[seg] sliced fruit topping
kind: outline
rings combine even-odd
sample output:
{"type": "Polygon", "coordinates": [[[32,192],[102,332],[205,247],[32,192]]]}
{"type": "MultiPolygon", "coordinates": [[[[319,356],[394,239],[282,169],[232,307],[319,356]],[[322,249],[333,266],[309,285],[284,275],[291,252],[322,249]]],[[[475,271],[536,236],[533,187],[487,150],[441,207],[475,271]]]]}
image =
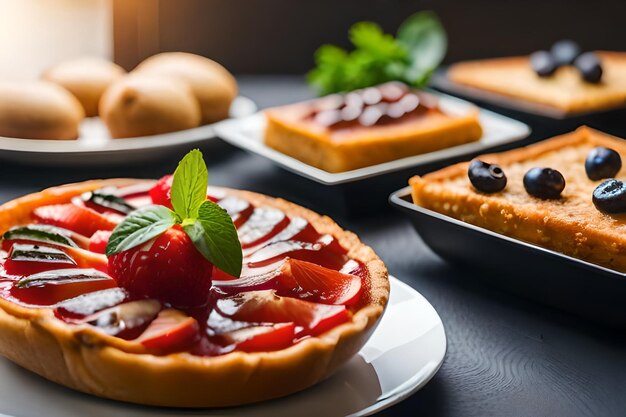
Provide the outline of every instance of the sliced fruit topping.
{"type": "Polygon", "coordinates": [[[155,300],[139,300],[121,304],[101,311],[95,314],[88,316],[77,322],[89,324],[96,327],[104,333],[127,339],[134,339],[138,337],[146,327],[157,315],[161,309],[161,304],[155,300]]]}
{"type": "Polygon", "coordinates": [[[36,208],[33,212],[33,217],[37,222],[65,228],[89,237],[98,230],[112,230],[117,225],[114,221],[95,211],[86,207],[82,207],[69,203],[67,204],[49,205],[36,208]]]}
{"type": "Polygon", "coordinates": [[[240,240],[243,248],[251,247],[259,244],[269,239],[285,228],[289,224],[289,220],[285,214],[281,210],[270,208],[255,208],[249,219],[238,230],[240,240]]]}
{"type": "Polygon", "coordinates": [[[91,192],[83,193],[82,198],[86,207],[90,208],[100,213],[113,212],[124,214],[128,214],[137,208],[131,205],[124,199],[111,193],[106,190],[97,190],[91,192]]]}
{"type": "Polygon", "coordinates": [[[109,269],[111,274],[120,286],[128,290],[133,296],[140,297],[155,298],[176,306],[189,307],[205,304],[207,300],[211,283],[212,266],[197,250],[188,236],[180,226],[174,226],[161,235],[146,244],[116,254],[109,257],[109,269]]]}
{"type": "Polygon", "coordinates": [[[16,243],[12,246],[4,265],[4,269],[9,275],[20,276],[26,276],[53,269],[71,268],[76,267],[77,263],[74,259],[60,249],[42,245],[24,244],[16,243]]]}
{"type": "Polygon", "coordinates": [[[174,309],[167,309],[160,312],[157,316],[140,336],[136,340],[151,351],[163,354],[182,350],[188,347],[199,338],[199,326],[196,319],[174,309]]]}
{"type": "Polygon", "coordinates": [[[112,233],[112,231],[105,230],[101,230],[94,233],[91,237],[89,241],[89,250],[96,253],[104,254],[105,252],[106,246],[112,233]]]}
{"type": "Polygon", "coordinates": [[[243,291],[262,290],[274,288],[278,295],[293,297],[320,303],[351,305],[358,301],[362,287],[360,277],[330,269],[308,262],[288,258],[275,270],[260,275],[244,277],[236,280],[214,281],[213,285],[225,292],[230,293],[243,291]]]}
{"type": "Polygon", "coordinates": [[[171,196],[171,192],[173,177],[172,175],[166,175],[157,181],[157,183],[150,189],[149,194],[151,198],[153,203],[167,207],[172,209],[171,196]]]}
{"type": "Polygon", "coordinates": [[[278,286],[277,290],[279,295],[294,296],[303,299],[328,304],[339,304],[350,305],[355,303],[359,298],[361,290],[361,278],[355,275],[347,274],[308,262],[295,259],[288,259],[283,265],[280,271],[280,275],[276,279],[278,286]]]}
{"type": "Polygon", "coordinates": [[[63,301],[86,293],[115,287],[115,282],[108,276],[100,271],[92,269],[60,269],[49,271],[41,272],[19,280],[11,289],[11,295],[17,299],[27,304],[51,306],[63,301]]]}
{"type": "Polygon", "coordinates": [[[277,242],[268,245],[260,249],[254,253],[247,259],[247,263],[250,268],[257,268],[281,261],[286,257],[312,262],[323,266],[329,268],[338,270],[346,263],[348,259],[343,248],[338,243],[334,237],[330,235],[323,235],[314,243],[293,240],[277,242]]]}
{"type": "MultiPolygon", "coordinates": [[[[171,180],[171,201],[174,211],[160,205],[150,205],[132,212],[116,227],[108,241],[105,252],[109,260],[109,271],[121,287],[127,289],[133,297],[145,297],[156,298],[177,307],[190,307],[204,305],[208,301],[213,265],[229,274],[238,277],[242,267],[242,251],[234,224],[226,211],[213,202],[207,200],[208,173],[200,152],[194,149],[182,159],[171,180]]],[[[168,181],[164,180],[160,186],[150,191],[160,192],[168,181]]]]}
{"type": "Polygon", "coordinates": [[[48,271],[37,273],[21,279],[16,283],[16,287],[21,288],[41,287],[47,285],[59,285],[67,283],[83,282],[88,281],[98,281],[105,280],[112,281],[111,277],[100,271],[93,269],[57,269],[59,270],[48,271]]]}
{"type": "Polygon", "coordinates": [[[10,245],[10,242],[15,241],[23,241],[49,243],[58,245],[67,246],[78,247],[77,243],[72,238],[72,232],[68,230],[48,225],[38,224],[31,224],[31,225],[15,227],[4,233],[2,237],[3,241],[3,250],[9,250],[8,246],[5,246],[5,242],[10,245]]]}
{"type": "Polygon", "coordinates": [[[207,323],[207,333],[213,342],[223,347],[222,354],[235,349],[251,352],[256,351],[267,351],[283,349],[291,345],[296,337],[296,326],[293,322],[285,323],[255,323],[240,321],[236,321],[221,315],[218,311],[213,310],[209,316],[207,323]]]}
{"type": "Polygon", "coordinates": [[[257,250],[271,243],[290,240],[303,241],[316,241],[320,236],[306,219],[299,217],[290,218],[289,224],[279,232],[270,238],[261,242],[254,246],[250,245],[244,248],[244,256],[249,256],[257,250]]]}
{"type": "Polygon", "coordinates": [[[263,325],[248,327],[223,335],[223,340],[229,345],[235,345],[237,349],[248,352],[271,351],[283,349],[291,345],[296,337],[296,325],[291,321],[290,323],[281,323],[269,325],[263,325]]]}
{"type": "Polygon", "coordinates": [[[279,323],[292,322],[303,328],[296,336],[313,335],[318,335],[340,324],[350,320],[350,313],[344,306],[320,304],[293,298],[279,296],[272,290],[258,291],[244,292],[236,295],[219,298],[216,302],[216,310],[223,316],[240,321],[247,321],[257,323],[279,323]]]}
{"type": "Polygon", "coordinates": [[[67,319],[78,319],[95,313],[106,308],[112,307],[120,303],[126,299],[127,295],[126,291],[120,288],[116,287],[108,289],[82,294],[76,297],[65,300],[59,303],[56,310],[57,316],[67,319]]]}

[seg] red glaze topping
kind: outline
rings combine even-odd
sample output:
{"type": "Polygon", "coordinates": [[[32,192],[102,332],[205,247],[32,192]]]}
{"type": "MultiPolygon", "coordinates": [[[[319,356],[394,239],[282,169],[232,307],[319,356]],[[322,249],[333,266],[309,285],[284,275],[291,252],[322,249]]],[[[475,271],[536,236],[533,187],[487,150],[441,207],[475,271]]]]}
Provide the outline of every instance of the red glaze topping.
{"type": "MultiPolygon", "coordinates": [[[[85,205],[85,195],[67,204],[40,207],[34,210],[32,230],[16,233],[2,242],[4,253],[0,272],[0,297],[21,305],[52,308],[57,318],[72,325],[92,327],[104,333],[130,341],[134,349],[160,355],[183,351],[202,356],[220,355],[236,350],[251,352],[283,349],[307,337],[318,335],[349,320],[362,296],[367,270],[364,265],[348,257],[346,251],[333,236],[320,234],[305,218],[288,216],[276,208],[255,206],[238,196],[220,194],[220,198],[207,196],[226,209],[237,227],[244,257],[241,277],[235,278],[214,267],[203,258],[178,225],[147,243],[107,258],[102,254],[116,221],[105,215],[112,207],[99,207],[99,200],[93,198],[85,205]],[[175,309],[160,300],[170,300],[178,294],[185,301],[192,299],[194,303],[175,309]],[[41,233],[42,224],[55,226],[51,232],[61,234],[63,239],[55,239],[41,233]]],[[[169,206],[171,177],[165,177],[152,188],[133,186],[105,191],[123,200],[115,200],[113,208],[127,206],[138,208],[153,202],[169,206]]]]}
{"type": "Polygon", "coordinates": [[[390,82],[378,86],[350,92],[346,94],[335,94],[312,101],[310,113],[306,117],[318,124],[331,129],[347,129],[362,126],[366,127],[386,124],[416,116],[436,108],[436,104],[431,96],[412,90],[404,84],[397,82],[390,82]]]}

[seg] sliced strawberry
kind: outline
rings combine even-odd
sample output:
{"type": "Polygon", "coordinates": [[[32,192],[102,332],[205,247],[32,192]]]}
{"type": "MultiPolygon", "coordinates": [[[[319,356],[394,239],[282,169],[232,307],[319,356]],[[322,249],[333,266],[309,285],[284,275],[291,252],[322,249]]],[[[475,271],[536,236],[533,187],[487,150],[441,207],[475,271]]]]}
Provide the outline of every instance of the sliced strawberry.
{"type": "Polygon", "coordinates": [[[247,258],[247,265],[251,268],[257,268],[267,266],[274,263],[281,262],[284,258],[288,257],[314,263],[332,269],[339,270],[349,259],[346,255],[344,250],[333,236],[327,234],[322,236],[316,242],[311,242],[292,240],[271,243],[255,252],[247,258]]]}
{"type": "Polygon", "coordinates": [[[255,209],[249,219],[238,230],[240,240],[243,248],[247,248],[255,246],[271,238],[288,226],[289,222],[289,218],[285,215],[283,211],[271,208],[260,207],[255,209]]]}
{"type": "Polygon", "coordinates": [[[211,284],[211,279],[213,267],[195,247],[192,241],[178,224],[169,229],[161,235],[147,243],[109,257],[109,273],[117,282],[119,286],[128,290],[131,296],[153,298],[169,303],[177,307],[190,307],[206,304],[211,284]]]}
{"type": "Polygon", "coordinates": [[[279,296],[272,290],[246,292],[218,299],[216,303],[216,308],[220,314],[234,320],[258,323],[281,323],[292,322],[304,329],[297,335],[318,335],[340,324],[350,320],[350,313],[344,306],[320,304],[293,298],[279,296]]]}
{"type": "Polygon", "coordinates": [[[346,274],[308,262],[295,259],[287,259],[281,268],[279,275],[275,278],[277,285],[277,294],[285,296],[296,296],[301,299],[328,304],[336,304],[351,305],[358,301],[362,287],[360,277],[350,274],[346,274]]]}
{"type": "Polygon", "coordinates": [[[33,212],[33,218],[38,222],[65,228],[89,237],[99,230],[110,230],[114,229],[117,223],[97,212],[86,207],[78,206],[74,204],[61,204],[38,207],[33,212]]]}
{"type": "Polygon", "coordinates": [[[7,256],[4,266],[5,271],[10,275],[17,276],[27,276],[48,270],[74,268],[77,266],[76,261],[70,256],[62,250],[55,247],[37,244],[21,244],[15,243],[11,248],[7,256]]]}
{"type": "Polygon", "coordinates": [[[87,293],[115,287],[115,282],[109,277],[94,270],[72,269],[61,269],[48,271],[32,275],[17,282],[11,289],[11,295],[15,298],[27,304],[49,306],[54,305],[62,301],[87,293]]]}
{"type": "Polygon", "coordinates": [[[279,296],[295,297],[306,300],[326,304],[351,305],[358,301],[362,290],[362,281],[359,276],[330,269],[308,262],[288,258],[275,269],[257,275],[245,276],[236,280],[225,274],[214,274],[213,284],[223,292],[231,294],[243,291],[263,290],[273,288],[279,296]]]}
{"type": "Polygon", "coordinates": [[[105,252],[106,246],[111,235],[113,231],[103,230],[99,230],[92,235],[89,241],[89,250],[96,253],[104,254],[105,252]]]}
{"type": "Polygon", "coordinates": [[[149,190],[149,194],[151,198],[153,203],[165,206],[172,209],[171,198],[171,189],[172,185],[173,177],[172,175],[166,175],[158,180],[156,184],[149,190]]]}
{"type": "Polygon", "coordinates": [[[83,248],[88,248],[89,241],[86,237],[72,231],[54,226],[39,224],[32,224],[25,226],[12,228],[2,236],[2,249],[8,252],[13,244],[18,243],[40,244],[64,247],[71,246],[77,246],[83,248]]]}
{"type": "Polygon", "coordinates": [[[197,340],[199,336],[199,327],[196,319],[174,309],[167,309],[160,312],[141,335],[136,340],[151,351],[163,354],[182,350],[189,346],[197,340]]]}
{"type": "Polygon", "coordinates": [[[81,294],[75,297],[65,300],[57,305],[55,312],[56,317],[60,318],[67,321],[73,321],[78,320],[102,310],[119,304],[125,300],[128,295],[125,290],[118,287],[114,287],[108,289],[81,294]]]}
{"type": "Polygon", "coordinates": [[[296,336],[296,325],[291,321],[290,323],[281,323],[270,325],[255,326],[241,329],[224,335],[224,339],[230,344],[235,344],[237,349],[248,352],[271,351],[283,349],[290,346],[293,342],[296,336]]]}
{"type": "Polygon", "coordinates": [[[145,329],[148,325],[157,315],[161,309],[161,304],[155,300],[138,300],[124,303],[123,303],[88,316],[75,322],[90,324],[106,334],[113,335],[127,340],[136,339],[145,329]]]}

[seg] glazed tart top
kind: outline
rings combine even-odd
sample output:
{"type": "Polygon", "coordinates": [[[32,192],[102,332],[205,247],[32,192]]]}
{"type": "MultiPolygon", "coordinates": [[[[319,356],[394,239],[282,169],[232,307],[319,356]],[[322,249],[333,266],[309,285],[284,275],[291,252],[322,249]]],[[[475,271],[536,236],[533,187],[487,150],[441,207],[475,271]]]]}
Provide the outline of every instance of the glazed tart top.
{"type": "MultiPolygon", "coordinates": [[[[73,198],[69,202],[35,207],[27,220],[7,231],[3,237],[0,285],[0,299],[31,309],[51,309],[56,319],[68,325],[92,330],[123,351],[159,354],[186,352],[200,356],[215,356],[238,350],[249,352],[279,350],[320,334],[351,320],[352,314],[372,300],[368,266],[349,256],[349,248],[343,246],[334,235],[320,232],[305,217],[269,205],[253,204],[246,193],[209,187],[208,197],[227,211],[237,228],[243,252],[243,269],[240,278],[232,277],[214,267],[211,273],[212,285],[205,303],[188,307],[173,306],[156,298],[134,298],[111,277],[109,261],[103,252],[111,230],[130,212],[153,203],[150,192],[155,183],[139,182],[132,185],[99,189],[73,198]]],[[[140,247],[136,256],[146,256],[167,243],[158,237],[140,247]]]]}

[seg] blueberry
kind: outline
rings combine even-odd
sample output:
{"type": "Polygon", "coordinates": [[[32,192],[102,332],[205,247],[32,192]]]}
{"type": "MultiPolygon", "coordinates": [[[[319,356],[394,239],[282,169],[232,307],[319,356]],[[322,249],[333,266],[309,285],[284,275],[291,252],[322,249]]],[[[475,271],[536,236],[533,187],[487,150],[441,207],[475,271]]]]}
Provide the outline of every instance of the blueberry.
{"type": "Polygon", "coordinates": [[[592,199],[593,203],[598,210],[605,213],[621,213],[626,212],[626,185],[622,181],[614,179],[609,179],[601,183],[594,191],[592,199]]]}
{"type": "Polygon", "coordinates": [[[542,168],[536,167],[529,170],[525,175],[523,179],[523,183],[526,190],[532,196],[543,199],[558,199],[565,186],[565,180],[563,176],[559,171],[549,168],[542,168]]]}
{"type": "Polygon", "coordinates": [[[507,178],[500,166],[494,164],[490,164],[474,158],[469,165],[468,174],[470,181],[477,190],[486,193],[493,193],[498,192],[504,189],[507,183],[507,178]]]}
{"type": "Polygon", "coordinates": [[[550,52],[554,59],[557,66],[571,65],[580,54],[581,52],[579,45],[575,42],[571,40],[560,40],[553,45],[550,52]]]}
{"type": "Polygon", "coordinates": [[[530,54],[530,62],[531,66],[536,73],[541,77],[547,77],[553,75],[557,68],[556,62],[550,53],[546,51],[538,51],[530,54]]]}
{"type": "Polygon", "coordinates": [[[590,83],[596,83],[600,82],[603,74],[603,69],[599,57],[595,53],[591,52],[586,52],[581,55],[575,60],[574,65],[581,72],[582,78],[586,81],[590,83]]]}
{"type": "Polygon", "coordinates": [[[592,180],[597,180],[615,177],[622,167],[621,156],[614,150],[603,147],[594,147],[589,153],[585,162],[585,168],[588,178],[592,180]]]}

